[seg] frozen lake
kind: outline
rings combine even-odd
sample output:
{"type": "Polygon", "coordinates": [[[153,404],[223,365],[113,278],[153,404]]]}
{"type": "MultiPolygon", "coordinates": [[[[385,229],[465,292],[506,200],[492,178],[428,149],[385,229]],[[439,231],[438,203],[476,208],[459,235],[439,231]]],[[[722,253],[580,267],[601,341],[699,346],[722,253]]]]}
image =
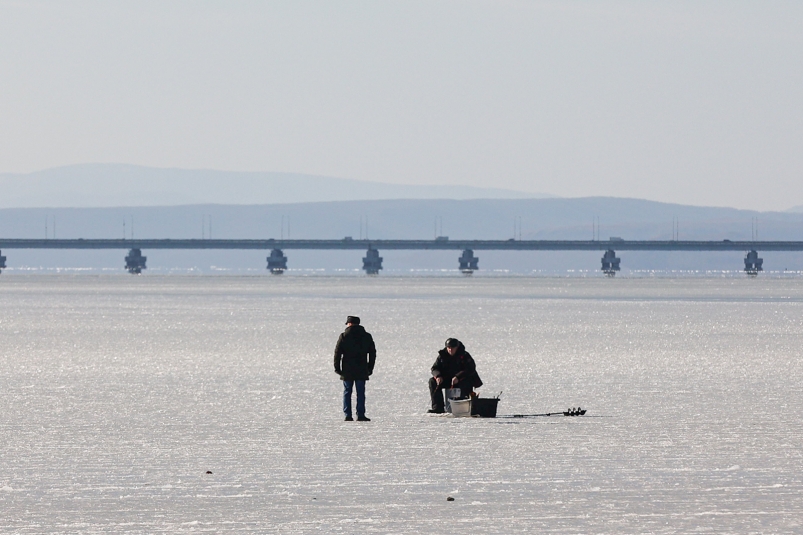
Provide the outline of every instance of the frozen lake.
{"type": "Polygon", "coordinates": [[[803,279],[644,279],[141,276],[3,275],[0,283],[0,533],[180,533],[185,532],[324,533],[786,533],[803,531],[803,363],[803,279]],[[579,405],[589,410],[585,417],[455,419],[427,415],[429,367],[445,338],[459,337],[477,361],[485,397],[503,391],[499,414],[554,412],[579,405]],[[341,386],[332,368],[332,350],[348,314],[359,315],[378,345],[377,369],[367,388],[369,423],[343,423],[340,405],[341,386]]]}

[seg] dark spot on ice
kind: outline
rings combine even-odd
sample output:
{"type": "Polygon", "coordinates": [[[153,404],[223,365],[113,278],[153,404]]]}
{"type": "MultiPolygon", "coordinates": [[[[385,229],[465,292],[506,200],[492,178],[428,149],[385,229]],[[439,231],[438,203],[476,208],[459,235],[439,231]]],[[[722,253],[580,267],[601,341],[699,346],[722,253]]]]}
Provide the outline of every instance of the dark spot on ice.
{"type": "Polygon", "coordinates": [[[208,470],[207,469],[206,474],[213,474],[213,472],[208,470]]]}
{"type": "Polygon", "coordinates": [[[448,498],[447,496],[447,501],[454,501],[455,499],[453,497],[449,496],[448,498]]]}

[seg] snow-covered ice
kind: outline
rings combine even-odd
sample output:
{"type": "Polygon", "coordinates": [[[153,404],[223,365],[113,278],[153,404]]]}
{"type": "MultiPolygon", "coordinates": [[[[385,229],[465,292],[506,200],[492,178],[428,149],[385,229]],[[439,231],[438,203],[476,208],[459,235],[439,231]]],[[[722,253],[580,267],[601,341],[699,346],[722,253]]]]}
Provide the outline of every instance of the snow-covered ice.
{"type": "Polygon", "coordinates": [[[360,278],[354,277],[48,276],[2,275],[0,285],[0,533],[448,533],[468,531],[478,533],[786,533],[803,531],[803,451],[802,392],[803,279],[760,279],[360,278]],[[587,416],[522,419],[455,419],[426,415],[428,370],[436,351],[450,335],[462,339],[477,361],[486,397],[503,391],[499,414],[552,412],[580,405],[589,410],[587,416]],[[348,314],[360,315],[379,346],[376,373],[367,386],[369,424],[343,422],[339,405],[341,386],[332,369],[332,348],[348,314]]]}

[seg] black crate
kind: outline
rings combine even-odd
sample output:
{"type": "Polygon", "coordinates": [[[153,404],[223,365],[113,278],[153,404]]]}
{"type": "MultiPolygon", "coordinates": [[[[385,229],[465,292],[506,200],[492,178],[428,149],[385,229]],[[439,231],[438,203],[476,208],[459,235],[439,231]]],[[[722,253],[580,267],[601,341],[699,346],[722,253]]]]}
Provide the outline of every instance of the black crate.
{"type": "Polygon", "coordinates": [[[499,400],[498,398],[481,398],[477,397],[477,398],[472,399],[471,414],[482,417],[495,418],[497,413],[497,407],[499,400]]]}

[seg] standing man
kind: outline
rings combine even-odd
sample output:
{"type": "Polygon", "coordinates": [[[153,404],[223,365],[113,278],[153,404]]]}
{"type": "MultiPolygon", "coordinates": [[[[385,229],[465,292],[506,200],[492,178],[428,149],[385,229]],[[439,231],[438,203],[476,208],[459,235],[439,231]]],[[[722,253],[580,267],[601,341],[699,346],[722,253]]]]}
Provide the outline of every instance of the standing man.
{"type": "Polygon", "coordinates": [[[348,316],[346,323],[347,327],[338,339],[334,354],[334,367],[335,371],[343,382],[344,389],[343,396],[343,409],[345,416],[345,421],[353,421],[352,412],[352,391],[356,382],[357,398],[357,420],[366,422],[371,420],[365,416],[365,383],[373,373],[376,357],[376,350],[372,336],[360,325],[360,318],[355,316],[348,316]]]}
{"type": "Polygon", "coordinates": [[[474,388],[479,388],[483,384],[476,370],[475,362],[471,356],[465,349],[464,344],[455,338],[448,338],[445,343],[445,347],[439,351],[437,358],[431,369],[432,376],[429,381],[429,388],[431,396],[431,407],[427,412],[441,414],[445,412],[444,390],[451,388],[461,388],[461,398],[469,398],[474,388]]]}

